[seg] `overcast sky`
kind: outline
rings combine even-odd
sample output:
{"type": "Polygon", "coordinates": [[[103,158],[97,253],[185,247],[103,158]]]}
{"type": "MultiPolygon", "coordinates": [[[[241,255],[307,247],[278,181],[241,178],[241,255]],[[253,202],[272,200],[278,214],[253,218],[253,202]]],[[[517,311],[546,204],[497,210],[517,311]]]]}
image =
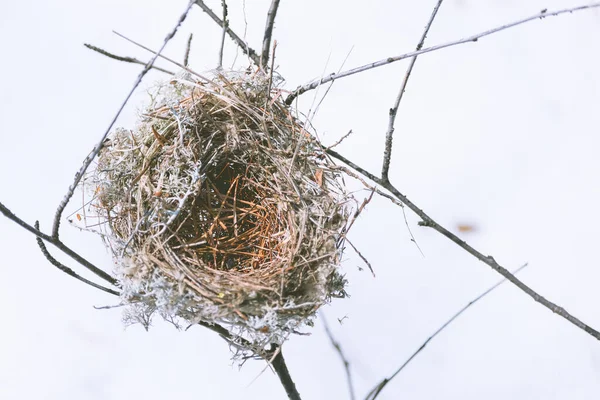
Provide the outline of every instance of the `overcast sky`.
{"type": "MultiPolygon", "coordinates": [[[[511,270],[528,261],[529,267],[519,275],[527,284],[595,328],[600,330],[600,265],[597,254],[600,237],[600,156],[600,11],[592,10],[533,22],[471,43],[422,56],[418,61],[398,116],[390,177],[397,187],[441,224],[456,232],[461,223],[476,228],[461,237],[511,270]]],[[[280,399],[286,397],[275,375],[268,370],[255,381],[265,364],[249,361],[241,370],[231,365],[229,348],[216,334],[197,327],[181,333],[158,319],[148,333],[141,326],[123,327],[120,310],[95,310],[94,306],[115,305],[115,299],[75,281],[49,264],[38,251],[33,236],[2,217],[0,221],[0,299],[3,309],[0,337],[0,399],[238,399],[280,399]]],[[[31,224],[39,218],[43,230],[49,231],[54,211],[85,156],[104,131],[142,67],[120,63],[87,50],[82,43],[91,43],[116,53],[147,60],[150,55],[112,34],[113,29],[157,50],[185,7],[186,1],[132,0],[76,1],[0,1],[0,36],[2,44],[0,103],[0,201],[31,224]]],[[[418,226],[418,219],[407,210],[408,222],[424,255],[412,243],[400,209],[384,199],[374,199],[349,236],[376,269],[374,279],[354,253],[347,251],[342,267],[349,280],[350,299],[337,300],[323,310],[351,363],[359,399],[391,372],[452,314],[500,278],[496,273],[435,232],[418,226]]],[[[382,393],[381,399],[597,399],[600,392],[600,343],[544,308],[507,283],[474,307],[437,338],[382,393]]],[[[324,73],[337,71],[352,48],[346,68],[414,50],[435,1],[282,1],[273,38],[278,40],[276,64],[289,90],[324,73]]],[[[340,152],[369,170],[379,172],[387,119],[407,63],[401,62],[335,82],[313,123],[327,145],[352,129],[354,134],[339,147],[340,152]]],[[[426,43],[435,44],[459,38],[539,12],[582,4],[575,1],[448,0],[443,5],[426,43]]],[[[342,366],[318,322],[310,336],[294,337],[283,347],[290,371],[304,399],[348,399],[342,366]]],[[[194,33],[190,67],[201,72],[216,67],[220,28],[196,8],[164,53],[181,61],[188,33],[194,33]]],[[[112,263],[99,238],[63,224],[63,241],[109,271],[112,263]]],[[[247,0],[246,4],[247,40],[259,49],[269,1],[247,0]]],[[[117,125],[131,128],[147,97],[142,86],[117,125]]],[[[245,32],[243,1],[229,1],[231,25],[241,35],[245,32]]],[[[244,56],[227,40],[226,65],[244,66],[244,56]]],[[[152,71],[145,80],[145,87],[166,76],[152,71]]],[[[56,253],[61,260],[84,275],[90,276],[71,260],[56,253]]],[[[307,92],[299,107],[306,111],[315,97],[307,92]]],[[[78,195],[67,210],[74,211],[82,202],[78,195]]],[[[219,1],[209,2],[217,10],[219,1]]]]}

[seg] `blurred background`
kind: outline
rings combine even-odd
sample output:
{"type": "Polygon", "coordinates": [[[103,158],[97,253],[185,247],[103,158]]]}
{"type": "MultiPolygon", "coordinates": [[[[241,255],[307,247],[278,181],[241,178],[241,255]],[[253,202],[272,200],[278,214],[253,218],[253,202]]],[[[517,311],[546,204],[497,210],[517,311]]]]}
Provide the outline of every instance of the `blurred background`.
{"type": "MultiPolygon", "coordinates": [[[[510,270],[529,262],[519,278],[593,327],[600,329],[600,264],[598,260],[600,185],[600,9],[535,21],[468,44],[420,56],[398,113],[390,178],[398,188],[437,221],[510,270]]],[[[98,310],[93,306],[115,305],[117,299],[84,285],[57,270],[40,254],[33,236],[6,219],[0,217],[1,279],[0,399],[236,399],[280,399],[286,396],[275,374],[264,370],[265,362],[249,361],[240,369],[231,363],[228,345],[214,333],[196,326],[183,333],[157,319],[148,333],[140,326],[123,327],[120,309],[98,310]]],[[[43,230],[49,231],[55,209],[85,157],[106,128],[142,67],[112,60],[84,48],[83,42],[146,61],[151,55],[112,34],[112,29],[157,50],[185,7],[187,1],[129,0],[59,0],[51,2],[0,2],[0,33],[3,57],[0,66],[0,201],[30,224],[39,218],[43,230]]],[[[400,208],[376,196],[352,230],[350,238],[375,268],[375,279],[349,248],[342,265],[349,282],[350,299],[336,300],[322,312],[350,362],[359,399],[392,372],[450,316],[501,277],[433,230],[417,226],[418,219],[407,210],[407,220],[424,256],[412,242],[400,208]]],[[[505,284],[472,308],[431,343],[383,392],[380,399],[597,399],[600,392],[600,342],[539,305],[510,284],[505,284]]],[[[321,74],[337,71],[348,55],[345,69],[413,50],[436,1],[281,1],[274,32],[278,44],[275,64],[289,91],[321,74]]],[[[339,152],[371,172],[379,173],[388,117],[408,62],[404,61],[335,82],[313,121],[324,144],[331,144],[352,129],[353,134],[338,147],[339,152]]],[[[538,12],[582,4],[564,0],[447,0],[442,6],[425,45],[452,41],[538,12]]],[[[310,335],[294,337],[283,347],[288,366],[304,399],[349,399],[343,367],[318,320],[310,335]]],[[[188,34],[194,33],[189,66],[199,72],[216,68],[221,29],[196,6],[163,54],[182,61],[188,34]]],[[[269,0],[229,0],[230,26],[254,47],[260,49],[269,0]]],[[[109,272],[113,263],[100,238],[63,224],[63,241],[109,272]]],[[[146,88],[167,76],[152,70],[116,125],[131,128],[148,98],[146,88]]],[[[244,68],[248,61],[228,38],[224,65],[244,68]]],[[[305,112],[323,91],[306,93],[297,104],[305,112]]],[[[56,257],[88,278],[93,276],[54,250],[56,257]]],[[[81,205],[80,192],[66,211],[71,212],[81,205]]],[[[219,14],[220,1],[206,1],[219,14]]]]}

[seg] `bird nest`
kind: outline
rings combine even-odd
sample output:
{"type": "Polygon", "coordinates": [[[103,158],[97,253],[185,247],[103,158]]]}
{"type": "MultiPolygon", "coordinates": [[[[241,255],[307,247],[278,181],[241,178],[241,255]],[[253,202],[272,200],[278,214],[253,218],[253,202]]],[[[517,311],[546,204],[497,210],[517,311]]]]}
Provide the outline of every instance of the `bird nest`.
{"type": "Polygon", "coordinates": [[[345,297],[345,279],[338,271],[348,218],[348,198],[343,189],[340,177],[322,148],[292,109],[284,103],[271,77],[245,72],[218,72],[209,79],[183,74],[158,87],[149,106],[134,130],[118,129],[112,133],[99,155],[97,167],[86,178],[86,186],[94,188],[92,204],[105,241],[113,253],[123,301],[129,305],[128,318],[148,324],[155,312],[172,321],[218,323],[227,327],[233,335],[258,346],[281,342],[305,324],[309,324],[317,309],[334,297],[345,297]]]}

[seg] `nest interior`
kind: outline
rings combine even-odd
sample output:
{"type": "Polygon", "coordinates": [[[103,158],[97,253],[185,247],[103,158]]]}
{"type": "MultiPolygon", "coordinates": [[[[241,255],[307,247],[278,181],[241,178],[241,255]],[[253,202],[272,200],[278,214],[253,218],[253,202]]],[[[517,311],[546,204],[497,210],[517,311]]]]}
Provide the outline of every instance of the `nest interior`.
{"type": "Polygon", "coordinates": [[[348,217],[348,198],[332,163],[292,109],[284,104],[271,77],[256,73],[219,71],[208,79],[180,73],[171,81],[158,87],[136,128],[132,130],[119,129],[112,133],[99,156],[97,165],[86,181],[94,190],[92,202],[103,237],[112,251],[125,302],[132,305],[132,314],[137,320],[149,322],[149,316],[156,312],[167,318],[182,318],[188,322],[219,322],[254,343],[280,342],[310,320],[318,308],[334,297],[344,297],[345,280],[338,270],[348,217]]]}

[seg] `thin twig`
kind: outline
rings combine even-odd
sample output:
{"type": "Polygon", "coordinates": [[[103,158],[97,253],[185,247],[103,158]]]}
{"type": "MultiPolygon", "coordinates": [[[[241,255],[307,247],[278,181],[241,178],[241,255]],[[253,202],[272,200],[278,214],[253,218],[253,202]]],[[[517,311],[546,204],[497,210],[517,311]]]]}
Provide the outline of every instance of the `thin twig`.
{"type": "Polygon", "coordinates": [[[143,45],[119,33],[120,32],[113,31],[113,33],[127,41],[153,54],[157,55],[161,58],[179,67],[193,75],[207,82],[212,82],[210,79],[194,71],[188,67],[178,62],[143,45]]]}
{"type": "MultiPolygon", "coordinates": [[[[366,397],[365,400],[375,400],[386,385],[400,373],[429,343],[433,339],[469,308],[505,282],[507,282],[505,278],[492,286],[471,301],[457,312],[434,332],[389,378],[384,379],[372,389],[366,397]]],[[[512,274],[515,275],[525,268],[529,264],[525,263],[525,264],[513,271],[512,274]]]]}
{"type": "MultiPolygon", "coordinates": [[[[116,55],[96,46],[84,42],[84,46],[91,50],[101,54],[109,58],[124,62],[142,65],[146,65],[146,62],[144,62],[132,57],[120,56],[116,55]]],[[[151,69],[154,69],[161,72],[166,73],[170,75],[175,75],[175,73],[171,71],[158,67],[153,65],[151,69]]]]}
{"type": "Polygon", "coordinates": [[[184,57],[184,61],[183,65],[187,67],[189,64],[189,57],[191,49],[191,45],[193,37],[193,33],[190,33],[186,46],[186,49],[184,57]]]}
{"type": "MultiPolygon", "coordinates": [[[[382,173],[381,175],[384,180],[388,180],[388,176],[391,158],[394,127],[397,112],[412,71],[417,59],[417,55],[411,59],[404,77],[396,100],[393,106],[389,111],[389,117],[388,128],[386,133],[385,146],[383,158],[382,173]]],[[[423,46],[428,33],[431,27],[443,0],[439,0],[433,10],[429,20],[425,28],[418,44],[416,47],[416,51],[421,50],[423,46]]]]}
{"type": "MultiPolygon", "coordinates": [[[[402,209],[403,218],[408,231],[411,238],[411,242],[413,242],[423,257],[425,256],[422,250],[413,234],[407,219],[405,208],[403,203],[402,203],[392,196],[382,191],[378,188],[374,186],[368,184],[361,176],[346,168],[342,166],[337,166],[330,169],[340,170],[349,176],[360,181],[365,187],[383,197],[389,200],[393,203],[398,206],[402,209]]],[[[327,148],[323,148],[326,150],[332,149],[332,145],[327,148]]]]}
{"type": "Polygon", "coordinates": [[[229,23],[227,18],[228,14],[228,9],[227,5],[226,0],[221,0],[223,16],[222,34],[221,39],[219,52],[218,57],[218,62],[217,69],[222,69],[224,49],[226,33],[229,26],[229,23]]]}
{"type": "Polygon", "coordinates": [[[333,144],[327,147],[327,149],[331,149],[338,146],[339,145],[348,137],[353,133],[352,128],[348,133],[344,135],[338,140],[333,144]]]}
{"type": "MultiPolygon", "coordinates": [[[[253,62],[258,66],[260,65],[260,56],[243,40],[232,30],[227,26],[227,32],[233,41],[241,48],[244,53],[248,55],[253,62]]],[[[202,0],[196,0],[195,3],[197,5],[212,19],[220,26],[223,27],[224,23],[202,0]]]]}
{"type": "Polygon", "coordinates": [[[63,243],[58,239],[44,233],[32,226],[28,224],[13,213],[5,206],[0,202],[0,212],[5,216],[26,230],[32,233],[39,238],[55,246],[64,253],[72,258],[80,264],[101,278],[113,285],[117,285],[117,281],[111,276],[88,261],[63,243]]]}
{"type": "Polygon", "coordinates": [[[362,260],[368,267],[374,278],[376,276],[373,269],[371,264],[368,260],[353,244],[347,237],[345,239],[346,241],[352,248],[355,252],[362,260]]]}
{"type": "Polygon", "coordinates": [[[321,315],[325,331],[332,345],[338,354],[343,364],[346,375],[346,379],[348,387],[349,394],[351,400],[355,400],[356,398],[352,375],[350,365],[350,363],[346,357],[341,347],[341,345],[334,337],[332,333],[329,328],[327,321],[323,313],[321,315]]]}
{"type": "MultiPolygon", "coordinates": [[[[246,10],[246,0],[242,0],[242,10],[243,14],[244,24],[243,43],[247,43],[246,38],[248,26],[246,10]]],[[[236,64],[239,53],[239,45],[236,49],[236,53],[233,61],[231,66],[231,70],[236,64]]]]}
{"type": "Polygon", "coordinates": [[[327,149],[326,153],[344,163],[388,191],[421,218],[419,225],[429,227],[437,231],[476,258],[489,266],[539,303],[553,312],[559,315],[577,327],[583,330],[600,341],[600,332],[591,327],[572,315],[563,308],[556,304],[548,300],[522,282],[513,275],[505,268],[498,264],[492,256],[486,256],[471,246],[431,218],[421,209],[393,186],[391,182],[383,180],[349,160],[345,157],[331,149],[327,149]]]}
{"type": "MultiPolygon", "coordinates": [[[[324,101],[328,94],[332,88],[335,81],[332,81],[328,86],[325,92],[316,106],[313,115],[313,119],[317,113],[321,105],[324,101]]],[[[343,69],[352,52],[354,48],[354,46],[352,46],[340,66],[338,70],[338,74],[343,69]]]]}
{"type": "Polygon", "coordinates": [[[271,42],[274,25],[275,20],[279,5],[280,0],[272,0],[267,16],[264,36],[263,41],[262,52],[260,62],[260,66],[265,70],[266,70],[269,59],[270,44],[271,42]]]}
{"type": "Polygon", "coordinates": [[[131,97],[143,78],[153,66],[159,55],[163,51],[167,44],[174,36],[180,26],[187,16],[188,13],[194,3],[190,2],[187,6],[184,12],[180,17],[172,31],[166,37],[161,47],[157,53],[145,66],[136,79],[132,88],[121,105],[111,122],[99,141],[89,154],[85,159],[82,166],[79,171],[75,174],[74,181],[68,189],[67,193],[59,204],[54,219],[52,229],[52,237],[58,241],[59,233],[60,221],[65,208],[73,195],[80,181],[95,157],[96,157],[103,145],[105,140],[131,97]]]}
{"type": "Polygon", "coordinates": [[[600,3],[591,3],[591,4],[565,9],[554,11],[544,11],[526,18],[485,31],[462,39],[452,41],[393,57],[390,57],[358,67],[337,74],[333,73],[300,86],[286,98],[286,104],[291,104],[296,97],[325,83],[389,64],[398,61],[445,48],[454,46],[470,42],[476,42],[481,38],[513,27],[538,19],[542,19],[549,16],[556,16],[562,14],[600,7],[600,3]]]}
{"type": "MultiPolygon", "coordinates": [[[[119,292],[105,287],[89,280],[79,275],[69,268],[54,258],[49,252],[44,242],[40,237],[36,237],[37,243],[42,253],[49,262],[63,272],[72,277],[86,284],[95,288],[114,295],[119,296],[119,292]]],[[[34,225],[35,229],[39,230],[39,221],[36,221],[34,225]]]]}

